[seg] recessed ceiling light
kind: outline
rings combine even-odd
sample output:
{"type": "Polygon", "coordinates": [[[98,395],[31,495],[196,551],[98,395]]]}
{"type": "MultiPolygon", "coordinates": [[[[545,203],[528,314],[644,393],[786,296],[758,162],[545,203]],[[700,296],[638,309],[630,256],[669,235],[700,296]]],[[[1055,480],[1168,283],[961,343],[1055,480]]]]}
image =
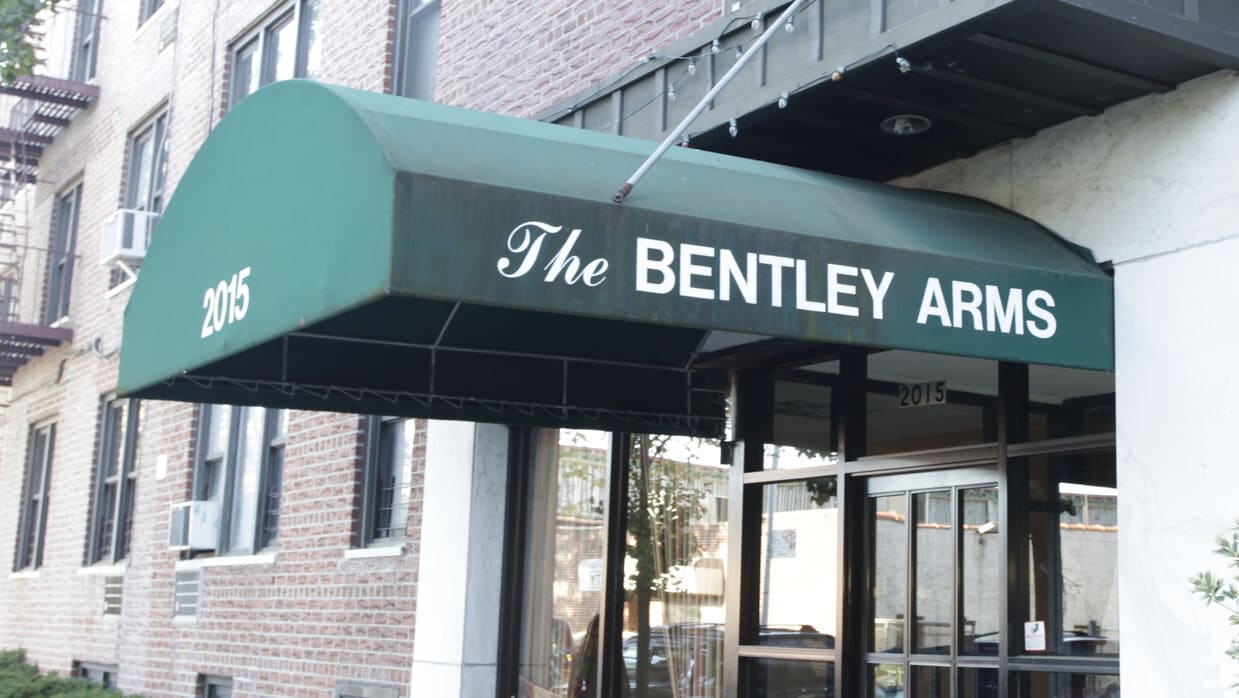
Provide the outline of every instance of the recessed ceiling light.
{"type": "Polygon", "coordinates": [[[931,129],[932,123],[927,117],[913,114],[905,114],[888,117],[880,123],[880,129],[889,134],[900,136],[916,135],[931,129]]]}

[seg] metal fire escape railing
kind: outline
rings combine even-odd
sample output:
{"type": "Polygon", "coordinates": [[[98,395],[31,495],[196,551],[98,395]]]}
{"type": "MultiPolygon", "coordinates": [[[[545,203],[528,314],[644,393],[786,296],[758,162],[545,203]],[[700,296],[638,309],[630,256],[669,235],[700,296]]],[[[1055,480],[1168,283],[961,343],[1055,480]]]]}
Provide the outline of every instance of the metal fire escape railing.
{"type": "MultiPolygon", "coordinates": [[[[88,108],[99,95],[98,86],[43,74],[22,77],[0,87],[0,109],[8,113],[7,124],[0,120],[0,387],[11,385],[14,373],[22,366],[49,349],[72,340],[72,330],[57,321],[50,324],[43,307],[49,272],[55,259],[70,270],[75,260],[71,251],[50,249],[53,245],[51,230],[45,225],[31,228],[33,186],[40,181],[39,163],[44,151],[79,112],[88,108]]],[[[73,10],[50,13],[38,23],[38,50],[44,62],[39,72],[70,75],[79,19],[73,10]]]]}

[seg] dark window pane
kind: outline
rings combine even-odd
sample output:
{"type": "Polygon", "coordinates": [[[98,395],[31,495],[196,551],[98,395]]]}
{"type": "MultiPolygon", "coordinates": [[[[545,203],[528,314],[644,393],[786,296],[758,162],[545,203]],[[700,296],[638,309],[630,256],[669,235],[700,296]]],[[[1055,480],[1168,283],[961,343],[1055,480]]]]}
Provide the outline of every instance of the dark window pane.
{"type": "Polygon", "coordinates": [[[905,351],[887,351],[869,355],[868,362],[867,431],[866,456],[976,444],[996,440],[997,362],[993,361],[905,351]]]}
{"type": "Polygon", "coordinates": [[[776,381],[774,385],[773,426],[773,442],[793,449],[782,454],[783,458],[773,461],[766,459],[765,468],[778,468],[803,467],[820,464],[838,449],[832,421],[832,389],[825,385],[806,382],[776,381]]]}
{"type": "Polygon", "coordinates": [[[1029,441],[1112,432],[1115,428],[1114,373],[1035,365],[1029,365],[1029,441]]]}
{"type": "Polygon", "coordinates": [[[113,401],[105,406],[104,431],[101,435],[103,448],[101,455],[101,475],[105,478],[110,478],[117,475],[123,456],[123,451],[125,438],[127,405],[127,401],[113,401]]]}
{"type": "Polygon", "coordinates": [[[261,545],[265,547],[274,544],[278,537],[282,491],[282,481],[284,462],[284,447],[270,448],[268,459],[266,482],[264,488],[265,500],[263,510],[264,519],[262,523],[262,532],[261,545]]]}
{"type": "Polygon", "coordinates": [[[409,487],[412,478],[413,456],[413,442],[412,423],[406,420],[383,420],[379,426],[377,474],[373,528],[373,538],[404,537],[407,528],[409,497],[409,487]]]}
{"type": "Polygon", "coordinates": [[[94,77],[96,73],[96,65],[99,19],[98,14],[99,0],[81,0],[78,4],[78,23],[75,44],[76,48],[73,60],[72,81],[84,82],[94,77]]]}
{"type": "Polygon", "coordinates": [[[102,510],[100,513],[97,543],[98,548],[97,555],[92,562],[109,559],[111,555],[115,520],[115,509],[117,493],[117,487],[115,483],[105,483],[102,488],[100,498],[100,505],[102,510]]]}
{"type": "Polygon", "coordinates": [[[917,698],[951,698],[950,687],[950,671],[949,667],[931,666],[913,666],[911,669],[912,673],[913,695],[917,698]]]}
{"type": "Polygon", "coordinates": [[[963,668],[959,670],[960,698],[999,698],[1000,694],[998,674],[998,670],[991,668],[963,668]]]}
{"type": "MultiPolygon", "coordinates": [[[[834,663],[821,661],[803,661],[745,658],[741,660],[749,665],[750,686],[743,695],[765,698],[781,698],[787,696],[794,696],[798,698],[825,698],[834,696],[834,663]]],[[[685,695],[702,695],[697,693],[686,693],[685,695]]]]}
{"type": "Polygon", "coordinates": [[[1119,676],[1112,674],[1046,673],[1021,672],[1013,674],[1012,689],[1012,698],[1118,698],[1120,694],[1120,685],[1119,676]]]}
{"type": "Polygon", "coordinates": [[[206,499],[219,502],[222,495],[223,473],[223,464],[222,460],[211,460],[205,462],[203,468],[204,495],[206,499]]]}
{"type": "Polygon", "coordinates": [[[440,0],[407,0],[403,41],[400,60],[401,81],[396,92],[403,96],[427,100],[433,100],[440,18],[440,0]]]}
{"type": "Polygon", "coordinates": [[[136,476],[129,479],[128,491],[122,496],[119,513],[120,527],[116,537],[116,548],[114,552],[114,559],[119,560],[127,557],[133,520],[133,508],[136,495],[136,476]]]}
{"type": "Polygon", "coordinates": [[[75,251],[78,220],[78,204],[81,188],[79,186],[57,199],[51,247],[49,254],[49,266],[47,300],[44,315],[44,324],[51,324],[68,315],[75,251]]]}
{"type": "Polygon", "coordinates": [[[43,539],[43,531],[48,503],[48,486],[54,441],[54,424],[30,429],[30,433],[22,509],[19,519],[17,554],[14,564],[15,569],[40,567],[43,539]]]}

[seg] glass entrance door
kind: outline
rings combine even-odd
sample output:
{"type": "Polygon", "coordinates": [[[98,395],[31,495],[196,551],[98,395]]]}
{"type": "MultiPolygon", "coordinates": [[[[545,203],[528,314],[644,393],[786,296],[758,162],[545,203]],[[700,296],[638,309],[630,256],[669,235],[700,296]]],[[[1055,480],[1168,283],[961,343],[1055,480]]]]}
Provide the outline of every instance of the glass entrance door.
{"type": "Polygon", "coordinates": [[[866,695],[875,698],[997,698],[1002,586],[1001,574],[1005,552],[999,533],[999,493],[997,471],[993,466],[914,474],[870,477],[865,480],[865,527],[866,551],[864,597],[866,695]]]}

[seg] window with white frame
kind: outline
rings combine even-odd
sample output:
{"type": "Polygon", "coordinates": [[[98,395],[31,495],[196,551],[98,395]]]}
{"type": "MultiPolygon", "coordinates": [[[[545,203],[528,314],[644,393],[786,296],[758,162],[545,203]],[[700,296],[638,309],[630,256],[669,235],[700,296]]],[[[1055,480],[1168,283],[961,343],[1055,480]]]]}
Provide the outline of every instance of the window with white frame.
{"type": "Polygon", "coordinates": [[[394,91],[396,95],[426,100],[434,100],[435,78],[441,9],[441,0],[402,0],[399,6],[395,68],[394,91]]]}
{"type": "Polygon", "coordinates": [[[79,82],[85,82],[94,78],[96,74],[102,0],[79,0],[77,7],[77,24],[74,41],[74,50],[70,79],[79,82]]]}
{"type": "Polygon", "coordinates": [[[50,325],[68,316],[70,295],[72,283],[82,187],[78,184],[58,195],[55,201],[52,232],[49,249],[46,303],[44,309],[44,324],[50,325]]]}
{"type": "Polygon", "coordinates": [[[128,557],[136,476],[136,462],[140,424],[141,402],[125,399],[105,398],[102,402],[98,441],[99,449],[96,465],[87,555],[87,564],[115,563],[128,557]]]}
{"type": "Polygon", "coordinates": [[[167,121],[167,112],[161,112],[144,123],[132,133],[129,140],[127,169],[125,183],[124,208],[157,213],[161,213],[164,197],[164,186],[166,175],[166,149],[165,144],[167,121]]]}
{"type": "MultiPolygon", "coordinates": [[[[127,158],[122,203],[124,209],[143,212],[150,215],[126,215],[121,218],[120,244],[127,249],[134,246],[136,236],[141,236],[148,245],[164,202],[167,152],[167,111],[161,111],[144,122],[130,134],[127,149],[127,158]]],[[[111,272],[110,287],[114,288],[132,277],[132,273],[115,267],[111,272]]],[[[145,249],[145,245],[137,245],[141,249],[145,249]]]]}
{"type": "Polygon", "coordinates": [[[294,78],[315,78],[319,73],[321,58],[321,32],[322,0],[298,0],[280,8],[250,32],[233,43],[231,51],[231,75],[229,106],[233,105],[260,87],[276,81],[294,78]]]}
{"type": "Polygon", "coordinates": [[[358,525],[359,546],[379,545],[397,542],[405,537],[408,523],[410,492],[418,451],[417,434],[414,421],[410,419],[371,416],[366,419],[365,430],[366,435],[363,476],[363,490],[358,525]]]}
{"type": "Polygon", "coordinates": [[[203,405],[200,417],[194,478],[194,499],[219,502],[221,512],[219,538],[216,551],[222,554],[250,554],[274,545],[278,537],[287,419],[287,410],[224,405],[203,405]]]}
{"type": "Polygon", "coordinates": [[[41,567],[54,443],[55,423],[48,423],[30,427],[28,441],[26,467],[18,526],[18,536],[14,569],[19,571],[41,567]]]}

